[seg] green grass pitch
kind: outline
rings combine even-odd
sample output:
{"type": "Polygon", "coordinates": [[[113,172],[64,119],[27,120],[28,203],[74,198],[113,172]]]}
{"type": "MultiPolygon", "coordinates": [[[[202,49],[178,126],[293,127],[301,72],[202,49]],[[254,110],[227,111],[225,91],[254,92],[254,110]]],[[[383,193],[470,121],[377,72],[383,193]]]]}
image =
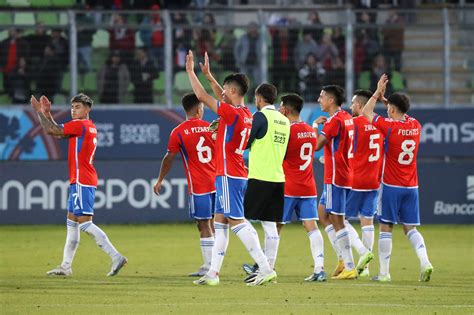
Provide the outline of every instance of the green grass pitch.
{"type": "MultiPolygon", "coordinates": [[[[67,278],[46,277],[45,272],[60,263],[65,236],[65,226],[0,226],[0,314],[48,313],[90,313],[167,313],[208,314],[215,313],[302,314],[390,314],[394,313],[417,314],[474,314],[474,261],[473,230],[472,226],[422,226],[420,230],[424,236],[435,270],[429,283],[418,283],[419,266],[416,256],[400,227],[396,226],[391,264],[392,283],[374,283],[365,278],[351,281],[329,281],[325,283],[304,283],[303,279],[313,271],[307,236],[300,224],[288,225],[283,231],[277,264],[278,282],[259,287],[246,287],[242,280],[244,275],[240,267],[243,262],[252,262],[240,241],[231,233],[230,244],[221,274],[221,284],[216,287],[196,286],[186,274],[196,270],[201,263],[197,229],[192,224],[164,225],[112,225],[103,227],[116,247],[129,258],[129,263],[117,277],[105,278],[110,266],[108,258],[88,235],[81,233],[81,241],[73,267],[74,276],[67,278]]],[[[330,273],[336,264],[335,256],[325,236],[326,269],[330,273]]],[[[371,274],[378,272],[378,257],[371,266],[371,274]]]]}

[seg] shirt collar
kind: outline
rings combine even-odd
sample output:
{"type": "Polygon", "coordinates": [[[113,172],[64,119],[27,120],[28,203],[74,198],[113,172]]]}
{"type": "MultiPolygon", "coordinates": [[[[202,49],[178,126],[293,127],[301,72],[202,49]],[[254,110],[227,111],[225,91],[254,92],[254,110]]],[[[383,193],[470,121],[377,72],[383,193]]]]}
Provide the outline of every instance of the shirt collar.
{"type": "Polygon", "coordinates": [[[271,105],[268,105],[264,106],[261,110],[267,109],[276,110],[275,106],[270,104],[271,105]]]}

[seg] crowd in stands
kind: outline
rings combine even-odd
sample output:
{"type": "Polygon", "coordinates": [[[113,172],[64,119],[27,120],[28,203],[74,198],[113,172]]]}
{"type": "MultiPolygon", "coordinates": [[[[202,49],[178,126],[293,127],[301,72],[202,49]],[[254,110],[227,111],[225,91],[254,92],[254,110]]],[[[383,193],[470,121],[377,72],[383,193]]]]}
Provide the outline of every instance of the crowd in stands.
{"type": "MultiPolygon", "coordinates": [[[[218,27],[213,13],[188,13],[172,12],[173,72],[175,76],[185,70],[185,57],[188,50],[193,49],[199,57],[208,52],[214,73],[223,73],[237,71],[245,73],[250,77],[253,88],[262,81],[260,63],[263,45],[268,45],[268,80],[277,86],[280,92],[298,91],[307,102],[316,102],[322,86],[328,84],[345,85],[346,44],[344,30],[340,27],[326,27],[316,10],[308,13],[306,22],[297,21],[294,17],[274,13],[268,22],[270,39],[263,44],[258,23],[253,22],[239,30],[227,27],[218,27]]],[[[87,74],[93,73],[98,84],[91,87],[98,101],[105,104],[132,103],[154,103],[156,80],[163,79],[165,66],[164,61],[165,34],[160,6],[154,1],[135,1],[134,5],[150,9],[150,14],[133,15],[133,23],[129,19],[131,15],[126,15],[117,10],[112,14],[99,15],[93,11],[77,14],[77,58],[81,87],[87,74]],[[95,52],[92,43],[97,30],[90,25],[103,25],[107,25],[108,38],[107,59],[94,69],[92,59],[95,52]],[[140,40],[140,46],[136,46],[138,36],[140,40]]],[[[25,34],[21,29],[11,28],[7,38],[0,43],[0,70],[3,75],[3,91],[8,94],[13,104],[27,104],[31,93],[48,95],[51,99],[59,93],[66,93],[65,76],[69,75],[69,43],[65,28],[48,29],[38,20],[33,33],[25,34]]],[[[373,15],[363,12],[357,16],[358,23],[354,35],[354,60],[355,88],[375,88],[377,80],[381,73],[388,73],[395,81],[390,87],[391,91],[403,90],[405,85],[401,76],[403,44],[404,40],[403,17],[393,10],[389,15],[385,25],[378,28],[373,27],[373,15]]],[[[97,1],[85,1],[88,8],[127,9],[127,1],[97,1]]],[[[165,5],[169,8],[180,1],[170,1],[165,5]]]]}

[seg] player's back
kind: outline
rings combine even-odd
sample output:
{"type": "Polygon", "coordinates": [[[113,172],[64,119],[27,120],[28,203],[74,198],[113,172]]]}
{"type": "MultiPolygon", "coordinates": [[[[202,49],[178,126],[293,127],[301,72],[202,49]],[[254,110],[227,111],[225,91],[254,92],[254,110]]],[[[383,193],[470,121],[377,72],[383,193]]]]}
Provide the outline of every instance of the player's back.
{"type": "Polygon", "coordinates": [[[290,127],[290,134],[288,146],[283,165],[285,176],[285,196],[298,197],[313,197],[317,196],[317,192],[313,172],[313,167],[314,151],[316,147],[317,138],[313,128],[304,122],[293,122],[290,127]]]}
{"type": "Polygon", "coordinates": [[[375,190],[379,188],[381,179],[381,172],[383,157],[383,136],[378,129],[373,126],[364,116],[361,116],[353,118],[354,128],[354,143],[353,150],[354,154],[353,167],[353,181],[352,190],[375,190]]]}
{"type": "Polygon", "coordinates": [[[97,130],[92,120],[73,120],[63,125],[63,129],[65,134],[70,136],[68,150],[68,162],[70,177],[70,183],[97,187],[97,174],[93,164],[94,156],[97,146],[97,130]]]}
{"type": "Polygon", "coordinates": [[[251,113],[246,106],[235,106],[223,102],[219,102],[218,107],[218,114],[221,118],[218,126],[217,135],[215,146],[216,154],[216,172],[219,177],[225,175],[238,178],[247,178],[247,172],[244,161],[243,156],[250,134],[253,118],[251,113]]]}
{"type": "Polygon", "coordinates": [[[421,124],[415,119],[405,114],[405,120],[398,121],[377,116],[374,120],[374,125],[384,133],[386,139],[385,156],[384,166],[382,172],[382,182],[389,185],[403,187],[417,187],[418,183],[416,161],[421,131],[421,124]]]}
{"type": "Polygon", "coordinates": [[[181,154],[187,177],[189,191],[194,194],[203,194],[215,191],[215,165],[214,142],[212,139],[212,133],[209,129],[209,123],[203,120],[197,118],[193,118],[187,120],[176,127],[172,132],[170,138],[170,143],[174,141],[179,144],[179,150],[181,154]]]}
{"type": "Polygon", "coordinates": [[[340,109],[325,122],[322,133],[328,139],[328,143],[325,145],[324,152],[324,184],[333,184],[339,187],[348,188],[352,188],[352,179],[353,142],[354,130],[352,116],[344,110],[340,109]]]}

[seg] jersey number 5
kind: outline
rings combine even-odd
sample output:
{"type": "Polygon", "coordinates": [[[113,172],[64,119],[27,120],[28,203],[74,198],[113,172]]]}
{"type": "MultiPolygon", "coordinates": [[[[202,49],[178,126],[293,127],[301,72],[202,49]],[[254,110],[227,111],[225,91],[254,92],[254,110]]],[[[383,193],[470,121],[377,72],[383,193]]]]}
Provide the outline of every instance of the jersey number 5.
{"type": "Polygon", "coordinates": [[[198,143],[196,147],[197,151],[198,158],[201,163],[205,164],[210,162],[212,158],[212,152],[210,147],[208,146],[203,146],[205,139],[203,136],[201,136],[198,143]]]}
{"type": "Polygon", "coordinates": [[[372,162],[379,160],[380,154],[380,144],[375,141],[380,138],[380,134],[371,134],[370,137],[369,148],[371,149],[375,149],[375,154],[370,154],[367,161],[372,162]]]}

